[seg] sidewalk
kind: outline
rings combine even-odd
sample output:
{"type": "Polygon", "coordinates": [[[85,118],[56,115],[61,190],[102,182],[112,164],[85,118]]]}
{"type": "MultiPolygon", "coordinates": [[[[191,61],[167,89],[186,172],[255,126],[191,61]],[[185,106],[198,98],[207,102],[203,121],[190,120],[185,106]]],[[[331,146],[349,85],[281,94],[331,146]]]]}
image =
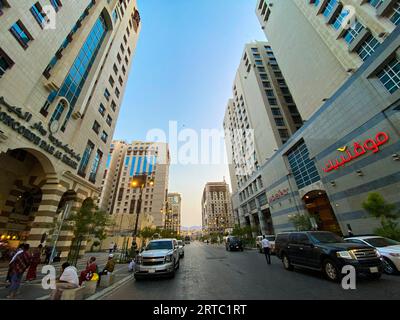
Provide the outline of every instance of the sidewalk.
{"type": "MultiPolygon", "coordinates": [[[[34,281],[28,282],[25,281],[26,271],[20,289],[20,293],[15,300],[33,300],[40,299],[45,300],[48,295],[50,294],[50,290],[46,290],[42,288],[41,282],[44,275],[40,273],[43,265],[39,265],[37,271],[38,278],[34,281]]],[[[86,261],[92,256],[96,256],[96,262],[101,270],[105,265],[109,254],[105,252],[101,252],[99,253],[86,253],[84,257],[77,262],[78,275],[86,266],[86,261]]],[[[115,277],[114,284],[131,274],[128,271],[128,264],[116,264],[114,273],[115,277]]],[[[6,297],[9,293],[7,288],[5,288],[5,280],[7,272],[7,268],[0,268],[0,300],[6,299],[6,297]]],[[[53,265],[57,271],[57,278],[59,275],[61,267],[61,263],[54,263],[53,265]]],[[[107,288],[98,288],[96,292],[97,293],[107,288]]]]}

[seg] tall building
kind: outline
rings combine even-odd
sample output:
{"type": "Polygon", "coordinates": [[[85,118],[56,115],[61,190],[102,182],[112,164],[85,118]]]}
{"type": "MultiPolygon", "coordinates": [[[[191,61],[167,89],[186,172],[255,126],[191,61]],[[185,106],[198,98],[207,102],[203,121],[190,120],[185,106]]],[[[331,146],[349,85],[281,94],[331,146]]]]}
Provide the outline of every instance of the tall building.
{"type": "Polygon", "coordinates": [[[207,234],[216,233],[223,234],[234,227],[234,219],[232,211],[231,196],[229,189],[229,185],[225,182],[208,182],[205,186],[203,193],[201,204],[202,208],[202,221],[203,231],[207,234]]]}
{"type": "Polygon", "coordinates": [[[303,118],[306,121],[326,100],[331,98],[336,91],[356,70],[362,66],[365,60],[373,54],[385,39],[400,23],[400,2],[396,0],[387,0],[383,1],[369,0],[362,1],[356,0],[282,0],[278,1],[264,0],[258,0],[256,11],[262,27],[271,45],[303,118]]]}
{"type": "Polygon", "coordinates": [[[164,143],[159,143],[135,141],[129,144],[123,141],[113,141],[108,155],[102,183],[102,191],[98,203],[99,207],[113,216],[114,224],[111,234],[112,236],[125,235],[127,234],[132,235],[137,223],[137,230],[147,227],[164,227],[168,189],[169,169],[170,159],[168,145],[164,143]],[[140,206],[141,188],[132,188],[132,182],[136,177],[146,175],[146,184],[143,189],[141,205],[140,206]]]}
{"type": "Polygon", "coordinates": [[[257,11],[285,78],[301,113],[308,120],[270,158],[259,164],[259,168],[232,196],[233,206],[241,224],[256,227],[259,223],[263,233],[288,231],[296,228],[293,218],[299,215],[306,215],[309,219],[311,228],[330,231],[346,235],[349,229],[356,234],[371,233],[379,226],[379,221],[368,215],[362,205],[372,191],[382,195],[387,202],[399,207],[400,176],[398,167],[400,159],[399,129],[400,91],[400,35],[398,1],[281,1],[258,1],[257,11]],[[348,20],[350,28],[343,27],[340,23],[348,14],[352,18],[348,20]],[[266,226],[260,218],[261,212],[266,212],[269,220],[266,226]],[[260,175],[263,185],[253,183],[260,175]]]}
{"type": "Polygon", "coordinates": [[[179,235],[181,232],[181,213],[182,201],[181,194],[177,193],[169,193],[168,196],[168,203],[165,218],[165,228],[166,230],[170,230],[175,232],[179,235]]]}
{"type": "MultiPolygon", "coordinates": [[[[55,219],[68,202],[72,202],[72,210],[77,210],[85,199],[96,199],[99,195],[101,177],[105,164],[104,157],[108,152],[121,104],[141,26],[136,1],[98,0],[64,1],[60,0],[20,1],[2,1],[0,8],[0,210],[0,236],[21,241],[28,241],[34,248],[50,234],[55,219]]],[[[56,251],[61,252],[61,257],[66,257],[71,245],[72,233],[67,225],[58,239],[56,251]]]]}
{"type": "MultiPolygon", "coordinates": [[[[262,191],[263,185],[261,174],[254,176],[259,169],[261,164],[273,156],[276,151],[301,127],[303,123],[270,45],[266,42],[253,42],[246,45],[236,76],[233,87],[233,99],[229,100],[223,123],[229,164],[229,168],[233,193],[248,185],[240,194],[239,202],[234,203],[235,217],[239,216],[236,208],[244,204],[244,199],[253,194],[257,195],[262,191]]],[[[264,232],[268,224],[272,223],[267,211],[264,207],[255,218],[255,222],[264,232]]]]}

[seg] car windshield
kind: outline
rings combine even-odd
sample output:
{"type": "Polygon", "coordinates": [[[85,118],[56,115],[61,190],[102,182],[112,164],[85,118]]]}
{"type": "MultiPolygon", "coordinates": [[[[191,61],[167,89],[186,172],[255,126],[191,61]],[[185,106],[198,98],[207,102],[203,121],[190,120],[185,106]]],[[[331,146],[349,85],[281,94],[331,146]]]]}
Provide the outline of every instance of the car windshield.
{"type": "Polygon", "coordinates": [[[183,244],[182,240],[178,240],[177,244],[178,242],[178,245],[182,245],[183,244]]]}
{"type": "Polygon", "coordinates": [[[269,241],[274,241],[275,240],[275,236],[268,236],[265,238],[269,241]]]}
{"type": "Polygon", "coordinates": [[[396,241],[386,238],[381,237],[378,237],[374,238],[364,239],[364,241],[374,247],[384,247],[388,246],[399,245],[400,243],[396,241]]]}
{"type": "Polygon", "coordinates": [[[311,238],[315,241],[319,243],[339,243],[344,242],[342,238],[337,235],[333,233],[327,232],[312,232],[314,233],[310,233],[311,238]]]}
{"type": "Polygon", "coordinates": [[[151,241],[146,248],[146,250],[160,250],[171,249],[173,248],[172,243],[172,241],[151,241]]]}

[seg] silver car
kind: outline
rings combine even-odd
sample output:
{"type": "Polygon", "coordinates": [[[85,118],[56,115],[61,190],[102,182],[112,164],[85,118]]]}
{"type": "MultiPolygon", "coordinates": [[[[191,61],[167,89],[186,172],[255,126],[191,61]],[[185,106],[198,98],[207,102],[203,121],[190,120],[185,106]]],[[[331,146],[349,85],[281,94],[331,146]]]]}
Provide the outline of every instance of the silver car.
{"type": "Polygon", "coordinates": [[[146,277],[167,276],[174,278],[176,269],[179,269],[179,247],[176,239],[159,239],[150,241],[143,251],[137,255],[134,276],[137,281],[146,277]]]}

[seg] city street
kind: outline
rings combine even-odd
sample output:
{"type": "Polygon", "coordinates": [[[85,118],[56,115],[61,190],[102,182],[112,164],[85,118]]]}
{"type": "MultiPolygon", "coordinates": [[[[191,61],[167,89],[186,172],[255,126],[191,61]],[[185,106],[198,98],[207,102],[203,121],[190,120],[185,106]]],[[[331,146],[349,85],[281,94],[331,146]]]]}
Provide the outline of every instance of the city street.
{"type": "Polygon", "coordinates": [[[296,269],[293,273],[283,269],[282,262],[275,257],[272,258],[272,265],[268,266],[263,255],[254,250],[246,250],[242,252],[227,252],[223,246],[209,245],[198,242],[193,242],[185,247],[185,258],[181,259],[180,268],[174,279],[150,279],[138,282],[134,280],[129,281],[119,289],[103,299],[116,300],[143,300],[147,299],[164,300],[187,299],[197,300],[232,299],[367,299],[397,299],[400,295],[400,276],[389,276],[383,275],[381,280],[358,279],[356,290],[344,291],[339,284],[332,283],[326,280],[317,272],[296,269]]]}

